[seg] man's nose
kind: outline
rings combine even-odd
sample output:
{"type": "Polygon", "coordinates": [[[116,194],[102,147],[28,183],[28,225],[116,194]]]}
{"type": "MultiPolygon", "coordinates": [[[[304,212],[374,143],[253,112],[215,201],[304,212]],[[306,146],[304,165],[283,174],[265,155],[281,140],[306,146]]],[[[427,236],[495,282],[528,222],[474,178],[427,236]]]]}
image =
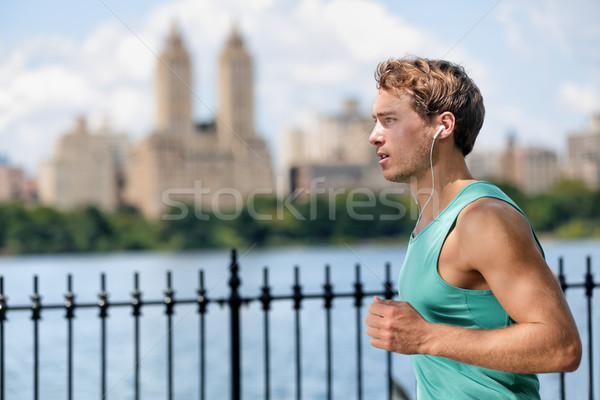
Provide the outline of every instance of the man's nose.
{"type": "Polygon", "coordinates": [[[384,143],[384,136],[382,132],[382,128],[380,124],[376,123],[369,137],[369,142],[373,145],[379,147],[383,145],[384,143]]]}

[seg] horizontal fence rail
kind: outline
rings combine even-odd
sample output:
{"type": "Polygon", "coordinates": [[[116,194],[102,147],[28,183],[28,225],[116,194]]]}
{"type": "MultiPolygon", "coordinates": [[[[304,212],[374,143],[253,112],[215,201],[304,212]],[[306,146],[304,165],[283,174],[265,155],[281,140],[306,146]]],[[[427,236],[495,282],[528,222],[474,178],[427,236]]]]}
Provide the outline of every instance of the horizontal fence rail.
{"type": "MultiPolygon", "coordinates": [[[[5,328],[9,322],[7,316],[13,313],[30,313],[33,327],[33,400],[38,400],[40,396],[40,319],[44,310],[64,310],[67,323],[66,334],[66,370],[67,374],[66,391],[68,400],[73,400],[73,343],[74,335],[72,323],[77,309],[97,309],[100,323],[99,346],[101,362],[98,375],[99,399],[108,399],[107,382],[107,339],[109,335],[106,322],[111,308],[130,308],[133,321],[133,398],[139,400],[141,395],[140,364],[142,357],[140,347],[140,318],[144,307],[163,307],[166,318],[166,335],[167,353],[165,370],[166,382],[166,399],[174,399],[173,324],[173,314],[177,305],[195,304],[199,322],[198,331],[199,358],[197,375],[199,384],[198,399],[206,400],[206,316],[210,303],[229,308],[230,372],[230,399],[238,400],[242,399],[241,332],[241,316],[244,304],[256,303],[260,305],[263,316],[263,398],[269,400],[273,398],[271,391],[271,339],[270,312],[274,302],[287,301],[292,305],[294,322],[294,394],[296,400],[303,399],[302,339],[301,313],[304,302],[310,300],[319,300],[323,302],[325,321],[325,373],[326,399],[333,400],[332,315],[334,299],[344,298],[353,299],[352,305],[355,309],[355,325],[356,399],[364,399],[364,382],[362,338],[365,330],[362,312],[364,299],[375,296],[391,299],[395,296],[390,264],[385,265],[385,277],[380,290],[366,291],[361,280],[361,267],[357,264],[354,271],[353,291],[335,293],[331,280],[329,267],[325,266],[325,277],[321,293],[304,293],[300,278],[300,267],[295,267],[291,294],[273,294],[269,279],[269,269],[264,268],[260,293],[252,297],[243,297],[240,292],[241,280],[236,251],[232,250],[229,268],[229,296],[209,298],[203,270],[198,271],[198,286],[194,298],[176,298],[171,279],[171,271],[166,273],[166,285],[162,298],[149,300],[143,298],[139,285],[139,274],[135,273],[131,298],[123,301],[109,301],[105,273],[100,274],[100,288],[96,302],[75,302],[71,275],[67,275],[67,288],[63,303],[43,304],[37,275],[33,277],[33,292],[30,296],[31,303],[24,305],[12,305],[8,303],[4,290],[4,278],[0,276],[0,400],[6,400],[6,363],[5,328]]],[[[577,283],[567,282],[564,272],[563,259],[559,259],[558,279],[563,290],[584,289],[586,304],[588,383],[589,400],[594,398],[593,330],[592,298],[594,289],[600,285],[594,281],[591,264],[591,257],[587,257],[584,281],[577,283]]],[[[387,399],[406,399],[402,387],[393,380],[392,355],[386,353],[387,399]]],[[[559,381],[560,399],[566,399],[565,374],[561,372],[559,381]]]]}

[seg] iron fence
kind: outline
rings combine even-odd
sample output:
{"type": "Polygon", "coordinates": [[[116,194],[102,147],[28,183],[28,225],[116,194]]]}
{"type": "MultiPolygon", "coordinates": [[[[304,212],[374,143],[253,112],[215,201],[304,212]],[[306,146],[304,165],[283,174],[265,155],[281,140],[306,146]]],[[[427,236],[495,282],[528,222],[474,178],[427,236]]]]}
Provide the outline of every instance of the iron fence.
{"type": "MultiPolygon", "coordinates": [[[[242,399],[241,334],[241,315],[244,305],[257,302],[263,311],[263,364],[264,368],[263,399],[271,400],[271,340],[270,311],[274,302],[285,301],[291,302],[294,316],[294,351],[295,399],[303,399],[302,339],[301,309],[306,300],[322,300],[325,317],[325,376],[326,396],[328,400],[333,399],[332,338],[331,318],[334,299],[345,298],[352,299],[355,312],[355,325],[356,399],[364,399],[364,387],[363,352],[361,338],[364,334],[363,313],[363,299],[377,295],[391,300],[395,296],[389,263],[385,265],[385,277],[380,290],[368,291],[361,280],[361,266],[356,264],[353,290],[348,292],[334,292],[330,277],[329,267],[325,266],[325,279],[320,293],[304,293],[299,276],[299,268],[295,267],[291,294],[273,294],[269,279],[269,268],[263,268],[263,283],[259,294],[247,298],[240,293],[241,280],[236,251],[232,250],[229,268],[229,296],[210,298],[204,280],[204,270],[198,271],[198,288],[194,298],[175,298],[171,280],[171,273],[167,272],[165,294],[161,299],[147,300],[142,298],[138,273],[134,273],[134,284],[130,299],[121,301],[109,301],[104,273],[100,277],[100,291],[95,302],[75,302],[71,275],[67,275],[67,289],[63,303],[43,304],[38,288],[38,276],[33,276],[33,291],[30,304],[9,305],[4,292],[4,279],[0,275],[0,400],[6,400],[6,360],[5,331],[8,314],[30,312],[33,328],[33,399],[38,400],[40,395],[40,339],[39,324],[43,310],[64,310],[67,322],[66,367],[67,374],[66,391],[68,400],[73,400],[73,342],[74,334],[72,325],[76,309],[97,309],[100,323],[100,366],[98,375],[100,399],[105,399],[107,394],[107,319],[111,308],[130,308],[133,319],[133,398],[139,400],[141,391],[140,368],[140,318],[142,309],[151,306],[163,306],[166,319],[166,333],[167,353],[165,370],[166,380],[166,399],[174,399],[173,326],[173,316],[176,305],[195,304],[199,322],[199,357],[198,370],[199,388],[198,399],[206,400],[206,338],[206,314],[211,303],[229,308],[230,372],[230,399],[238,400],[242,399]]],[[[594,289],[600,285],[594,279],[591,269],[591,258],[587,257],[584,282],[568,283],[564,274],[563,258],[559,259],[559,280],[563,290],[584,289],[586,301],[588,387],[589,399],[594,399],[593,328],[592,298],[594,289]]],[[[393,379],[392,354],[386,352],[387,399],[402,398],[401,390],[393,379]]],[[[559,380],[560,399],[566,399],[565,373],[561,373],[559,380]]]]}

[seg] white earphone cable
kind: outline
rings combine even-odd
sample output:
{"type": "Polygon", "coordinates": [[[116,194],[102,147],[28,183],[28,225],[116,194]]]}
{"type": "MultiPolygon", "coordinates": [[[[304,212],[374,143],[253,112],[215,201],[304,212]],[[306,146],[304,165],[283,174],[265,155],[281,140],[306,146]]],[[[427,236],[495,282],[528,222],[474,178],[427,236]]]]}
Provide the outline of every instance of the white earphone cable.
{"type": "Polygon", "coordinates": [[[413,236],[415,236],[414,233],[418,226],[421,220],[422,214],[424,210],[432,198],[434,193],[434,185],[435,181],[432,158],[435,141],[437,139],[437,135],[435,135],[433,139],[430,151],[430,166],[432,179],[431,184],[432,185],[431,192],[428,199],[424,205],[420,210],[419,215],[417,221],[413,230],[413,236]]]}

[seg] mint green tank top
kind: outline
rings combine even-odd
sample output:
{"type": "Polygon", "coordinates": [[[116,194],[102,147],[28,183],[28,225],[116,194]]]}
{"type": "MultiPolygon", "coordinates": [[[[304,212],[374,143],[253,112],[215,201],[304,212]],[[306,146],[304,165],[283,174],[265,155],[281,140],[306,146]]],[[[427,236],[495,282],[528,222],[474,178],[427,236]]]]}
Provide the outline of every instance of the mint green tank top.
{"type": "MultiPolygon", "coordinates": [[[[495,329],[509,326],[514,323],[497,300],[491,290],[467,290],[450,285],[441,278],[437,269],[437,263],[444,241],[456,222],[458,215],[467,205],[480,198],[487,197],[497,198],[510,204],[522,212],[514,202],[496,186],[483,181],[476,181],[465,186],[446,208],[426,227],[415,237],[411,237],[405,259],[399,275],[398,287],[400,300],[409,302],[427,321],[473,329],[495,329]]],[[[536,375],[503,372],[457,362],[447,358],[427,355],[410,355],[417,382],[417,396],[419,400],[464,399],[486,400],[491,399],[539,399],[539,383],[536,375]]]]}

